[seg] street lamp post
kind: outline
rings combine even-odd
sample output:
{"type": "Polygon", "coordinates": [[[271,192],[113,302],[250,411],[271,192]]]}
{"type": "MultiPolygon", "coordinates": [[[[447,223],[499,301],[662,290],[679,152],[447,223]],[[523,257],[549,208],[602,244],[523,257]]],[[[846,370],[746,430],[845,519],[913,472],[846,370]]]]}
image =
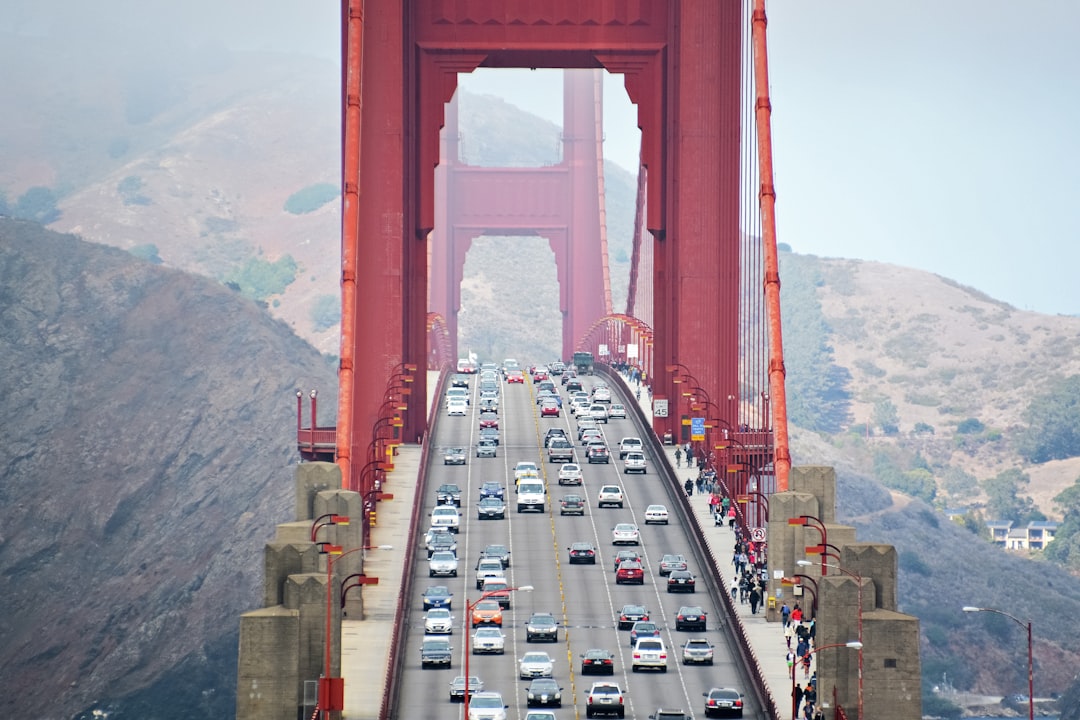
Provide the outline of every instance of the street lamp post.
{"type": "MultiPolygon", "coordinates": [[[[820,534],[822,546],[827,545],[827,530],[825,525],[819,518],[809,515],[802,515],[795,517],[788,518],[788,526],[805,526],[809,525],[817,530],[820,534]]],[[[822,563],[823,568],[822,573],[823,576],[827,574],[824,569],[826,565],[822,563]]]]}
{"type": "MultiPolygon", "coordinates": [[[[470,636],[469,629],[471,625],[471,614],[473,609],[482,601],[504,591],[500,590],[485,592],[471,604],[466,599],[465,610],[465,621],[466,627],[465,632],[464,695],[463,719],[468,720],[469,707],[471,691],[469,685],[470,675],[469,671],[471,651],[470,646],[470,636]]],[[[530,592],[534,589],[531,585],[507,588],[506,592],[513,592],[517,591],[530,592]]]]}
{"type": "Polygon", "coordinates": [[[858,655],[858,684],[857,688],[858,720],[863,720],[863,702],[864,698],[863,689],[863,653],[861,644],[863,640],[863,579],[860,574],[850,571],[838,565],[828,564],[824,562],[816,563],[805,560],[800,560],[796,563],[801,566],[809,566],[817,564],[821,566],[823,577],[825,567],[830,567],[853,578],[857,584],[857,639],[860,644],[858,655]]]}
{"type": "Polygon", "coordinates": [[[1034,720],[1033,664],[1032,625],[1030,620],[1025,622],[1006,612],[997,609],[971,606],[963,606],[962,612],[986,612],[998,614],[1007,617],[1026,629],[1027,637],[1028,667],[1028,682],[1029,690],[1028,694],[1029,714],[1029,720],[1034,720]]]}
{"type": "Polygon", "coordinates": [[[796,681],[795,677],[797,668],[799,664],[813,655],[823,650],[837,648],[850,648],[859,650],[861,657],[861,653],[863,645],[861,641],[850,641],[845,643],[830,644],[815,648],[809,651],[802,656],[796,658],[792,665],[791,674],[792,719],[797,720],[798,707],[795,698],[796,681]]]}

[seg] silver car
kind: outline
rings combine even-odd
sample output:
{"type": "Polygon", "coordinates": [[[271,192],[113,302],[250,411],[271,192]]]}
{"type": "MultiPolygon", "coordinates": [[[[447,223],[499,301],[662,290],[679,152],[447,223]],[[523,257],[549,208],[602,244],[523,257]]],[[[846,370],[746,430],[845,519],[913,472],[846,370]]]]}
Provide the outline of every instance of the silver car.
{"type": "Polygon", "coordinates": [[[458,570],[458,560],[455,554],[449,551],[435,551],[429,559],[429,577],[441,576],[456,577],[458,570]]]}
{"type": "Polygon", "coordinates": [[[425,634],[452,634],[453,630],[454,619],[449,610],[445,608],[432,608],[425,614],[425,634]]]}
{"type": "Polygon", "coordinates": [[[695,664],[700,664],[713,665],[714,655],[714,649],[712,644],[705,638],[694,638],[689,640],[683,645],[682,652],[682,662],[684,665],[695,664]]]}
{"type": "Polygon", "coordinates": [[[526,679],[537,677],[552,677],[553,671],[553,659],[545,652],[528,652],[524,654],[519,662],[519,678],[526,679]]]}
{"type": "Polygon", "coordinates": [[[501,629],[494,627],[484,626],[479,628],[474,632],[471,644],[471,653],[476,654],[488,653],[503,654],[505,651],[505,636],[501,629]]]}

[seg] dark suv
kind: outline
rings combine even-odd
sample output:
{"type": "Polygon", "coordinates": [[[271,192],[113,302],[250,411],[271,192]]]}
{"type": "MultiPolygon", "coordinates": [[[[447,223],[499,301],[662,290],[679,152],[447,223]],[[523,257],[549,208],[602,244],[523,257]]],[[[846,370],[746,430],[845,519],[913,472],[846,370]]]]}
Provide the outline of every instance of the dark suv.
{"type": "Polygon", "coordinates": [[[558,642],[558,624],[553,616],[549,613],[534,613],[527,622],[526,627],[526,641],[530,642],[544,640],[554,642],[558,642]]]}
{"type": "Polygon", "coordinates": [[[544,439],[544,448],[548,447],[553,438],[558,437],[566,438],[566,431],[564,428],[556,427],[552,427],[547,430],[544,439]]]}
{"type": "Polygon", "coordinates": [[[441,505],[450,504],[460,507],[461,503],[461,490],[459,486],[455,484],[441,484],[437,490],[437,503],[441,505]]]}

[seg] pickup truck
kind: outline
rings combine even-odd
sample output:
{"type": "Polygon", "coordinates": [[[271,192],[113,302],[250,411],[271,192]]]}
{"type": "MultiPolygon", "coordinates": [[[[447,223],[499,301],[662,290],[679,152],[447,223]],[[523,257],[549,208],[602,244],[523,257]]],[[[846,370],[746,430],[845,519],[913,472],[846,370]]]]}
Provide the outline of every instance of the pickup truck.
{"type": "Polygon", "coordinates": [[[451,646],[449,641],[445,639],[432,639],[424,639],[421,648],[421,667],[425,669],[429,667],[445,667],[449,668],[451,665],[452,651],[451,646]]]}
{"type": "Polygon", "coordinates": [[[548,461],[553,464],[554,462],[565,463],[574,461],[574,446],[564,437],[555,437],[551,441],[548,447],[548,461]]]}
{"type": "Polygon", "coordinates": [[[619,448],[619,455],[620,459],[624,459],[630,452],[643,452],[643,444],[641,439],[636,437],[625,437],[620,441],[619,448]]]}

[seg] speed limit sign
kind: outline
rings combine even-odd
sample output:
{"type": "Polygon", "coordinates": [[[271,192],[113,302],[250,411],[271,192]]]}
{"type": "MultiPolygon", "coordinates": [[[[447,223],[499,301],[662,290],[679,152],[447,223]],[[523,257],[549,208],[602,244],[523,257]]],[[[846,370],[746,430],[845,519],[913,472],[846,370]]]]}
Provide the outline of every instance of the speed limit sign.
{"type": "Polygon", "coordinates": [[[756,542],[764,542],[766,539],[766,529],[762,527],[755,527],[751,529],[751,538],[756,542]]]}

